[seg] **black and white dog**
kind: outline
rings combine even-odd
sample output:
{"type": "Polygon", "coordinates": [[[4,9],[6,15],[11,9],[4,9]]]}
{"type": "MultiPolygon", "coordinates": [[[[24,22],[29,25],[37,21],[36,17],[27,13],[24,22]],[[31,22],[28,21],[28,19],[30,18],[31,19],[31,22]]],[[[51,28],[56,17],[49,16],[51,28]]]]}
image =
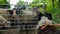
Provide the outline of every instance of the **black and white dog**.
{"type": "Polygon", "coordinates": [[[37,34],[60,34],[60,31],[56,29],[55,25],[51,25],[49,24],[53,24],[52,21],[52,15],[49,13],[45,12],[45,14],[40,13],[36,16],[38,16],[38,21],[37,30],[37,34]],[[44,26],[46,27],[44,29],[40,29],[44,26]],[[47,21],[48,25],[44,23],[46,23],[47,21]],[[48,26],[45,26],[46,25],[48,26]]]}
{"type": "Polygon", "coordinates": [[[48,22],[48,24],[52,24],[52,15],[50,13],[46,12],[43,14],[40,12],[40,14],[39,12],[37,16],[38,18],[38,22],[37,29],[41,26],[45,24],[45,22],[48,22]]]}

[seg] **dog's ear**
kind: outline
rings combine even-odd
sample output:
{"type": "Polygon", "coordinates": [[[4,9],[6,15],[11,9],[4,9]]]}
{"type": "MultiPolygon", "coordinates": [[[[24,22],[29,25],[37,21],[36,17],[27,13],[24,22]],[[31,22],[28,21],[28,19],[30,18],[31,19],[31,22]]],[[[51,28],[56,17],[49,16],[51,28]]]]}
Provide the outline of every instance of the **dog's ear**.
{"type": "Polygon", "coordinates": [[[39,21],[40,21],[42,16],[44,15],[42,14],[41,12],[37,14],[38,20],[39,21]]]}
{"type": "Polygon", "coordinates": [[[45,16],[50,20],[52,20],[52,14],[47,12],[45,12],[45,16]]]}

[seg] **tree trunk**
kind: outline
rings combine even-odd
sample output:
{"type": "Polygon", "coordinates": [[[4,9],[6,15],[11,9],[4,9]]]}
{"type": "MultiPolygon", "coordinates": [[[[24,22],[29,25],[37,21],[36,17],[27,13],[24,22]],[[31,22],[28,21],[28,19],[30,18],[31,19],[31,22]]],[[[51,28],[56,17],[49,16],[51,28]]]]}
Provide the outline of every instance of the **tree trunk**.
{"type": "Polygon", "coordinates": [[[59,9],[60,7],[60,0],[59,1],[59,9]]]}
{"type": "Polygon", "coordinates": [[[54,8],[54,0],[52,0],[52,4],[54,8]]]}

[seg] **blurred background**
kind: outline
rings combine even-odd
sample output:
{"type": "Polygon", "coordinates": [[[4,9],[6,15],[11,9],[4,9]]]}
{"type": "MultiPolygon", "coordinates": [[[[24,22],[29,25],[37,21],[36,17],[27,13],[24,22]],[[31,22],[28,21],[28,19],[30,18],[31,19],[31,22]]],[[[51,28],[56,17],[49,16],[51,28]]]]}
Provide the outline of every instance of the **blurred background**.
{"type": "Polygon", "coordinates": [[[60,11],[59,13],[60,9],[60,0],[48,0],[50,1],[46,0],[0,0],[0,8],[7,8],[11,9],[15,7],[15,5],[20,5],[21,8],[23,4],[24,5],[27,5],[31,7],[35,7],[40,6],[39,8],[41,12],[42,11],[45,9],[48,13],[49,11],[53,16],[53,22],[55,23],[59,23],[60,21],[60,11]],[[41,7],[45,5],[43,4],[46,4],[46,7],[44,8],[41,7]],[[1,6],[1,4],[2,4],[2,5],[1,6]],[[7,5],[6,6],[6,4],[7,4],[7,5]]]}
{"type": "MultiPolygon", "coordinates": [[[[16,9],[17,11],[17,7],[19,9],[24,8],[25,5],[26,8],[27,9],[23,11],[27,11],[26,10],[31,11],[36,12],[36,8],[39,12],[40,10],[42,13],[47,12],[51,13],[53,18],[53,20],[52,20],[54,24],[60,24],[60,0],[0,0],[0,10],[0,14],[3,13],[4,15],[4,11],[7,10],[15,10],[16,9]],[[3,12],[1,12],[2,11],[3,9],[3,12]]],[[[60,30],[60,27],[57,28],[60,30]]],[[[6,18],[7,18],[6,14],[5,17],[6,18]]],[[[7,17],[10,18],[10,17],[11,16],[7,17]]],[[[5,11],[5,13],[6,13],[6,12],[5,11]]],[[[29,12],[27,12],[27,13],[28,13],[29,12]]],[[[8,14],[7,13],[7,15],[8,15],[8,14]]],[[[20,16],[19,15],[19,17],[20,17],[20,16]]],[[[16,22],[16,21],[15,20],[15,22],[16,22]]]]}

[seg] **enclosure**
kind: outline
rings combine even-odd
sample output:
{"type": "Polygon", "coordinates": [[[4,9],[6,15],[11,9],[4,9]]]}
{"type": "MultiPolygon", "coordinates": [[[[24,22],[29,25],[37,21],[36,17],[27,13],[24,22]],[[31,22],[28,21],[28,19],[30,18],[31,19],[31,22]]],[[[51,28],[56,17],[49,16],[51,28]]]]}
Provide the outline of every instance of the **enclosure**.
{"type": "Polygon", "coordinates": [[[0,18],[1,18],[0,21],[0,34],[36,34],[37,32],[36,28],[37,22],[37,20],[34,14],[33,13],[31,14],[28,13],[32,11],[31,10],[18,10],[21,12],[18,14],[16,14],[16,9],[0,9],[0,18]],[[25,12],[27,11],[27,13],[25,12]],[[1,17],[1,16],[2,16],[3,17],[1,17]]]}
{"type": "MultiPolygon", "coordinates": [[[[37,14],[41,12],[43,14],[46,12],[50,13],[51,15],[52,13],[52,23],[55,24],[60,24],[60,0],[25,0],[27,1],[21,0],[0,0],[0,34],[37,34],[38,30],[37,32],[38,29],[37,28],[38,23],[37,14]]],[[[60,26],[55,26],[58,31],[56,31],[60,33],[59,30],[60,30],[60,26]]],[[[47,29],[51,27],[49,26],[46,28],[45,29],[50,31],[51,30],[47,29]]],[[[43,30],[42,34],[44,32],[43,30]]],[[[41,34],[40,32],[39,34],[41,34]]],[[[39,29],[39,31],[40,31],[40,30],[39,29]]],[[[47,32],[48,32],[48,31],[47,30],[47,32]]]]}

